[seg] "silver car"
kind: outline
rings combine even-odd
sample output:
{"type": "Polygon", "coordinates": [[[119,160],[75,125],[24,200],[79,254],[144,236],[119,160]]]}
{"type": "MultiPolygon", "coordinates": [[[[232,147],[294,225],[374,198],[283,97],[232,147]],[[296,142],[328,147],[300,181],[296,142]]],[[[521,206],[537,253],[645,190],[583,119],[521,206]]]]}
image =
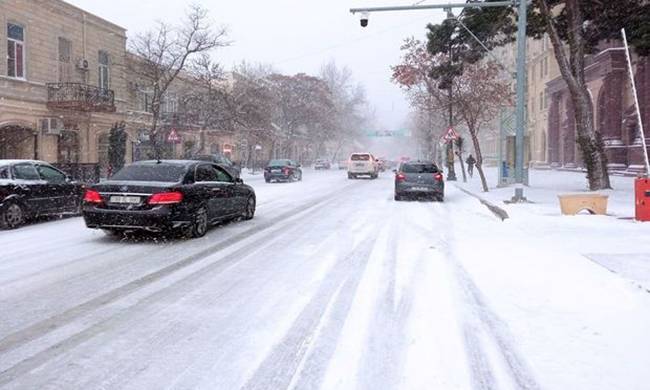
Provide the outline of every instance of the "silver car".
{"type": "Polygon", "coordinates": [[[407,197],[428,197],[440,201],[444,201],[444,176],[435,163],[426,161],[403,162],[395,172],[395,187],[394,200],[399,201],[407,197]]]}

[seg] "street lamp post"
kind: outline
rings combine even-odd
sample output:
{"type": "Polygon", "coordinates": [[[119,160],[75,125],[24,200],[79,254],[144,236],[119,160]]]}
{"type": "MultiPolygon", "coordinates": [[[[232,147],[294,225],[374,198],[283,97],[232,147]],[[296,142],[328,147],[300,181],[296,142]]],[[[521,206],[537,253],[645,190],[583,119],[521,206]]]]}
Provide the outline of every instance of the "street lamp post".
{"type": "MultiPolygon", "coordinates": [[[[526,40],[527,12],[528,0],[520,0],[518,4],[517,60],[517,94],[516,117],[516,139],[515,178],[516,184],[514,197],[512,199],[513,202],[522,202],[526,201],[524,194],[523,182],[524,170],[524,144],[525,120],[526,62],[526,40]]],[[[439,9],[496,7],[511,6],[517,5],[516,1],[501,1],[474,3],[457,3],[422,5],[377,7],[355,8],[349,9],[352,14],[361,13],[361,23],[362,27],[367,27],[369,20],[369,13],[374,12],[405,11],[439,9]]]]}
{"type": "MultiPolygon", "coordinates": [[[[448,168],[447,181],[456,181],[457,179],[455,172],[454,161],[453,142],[452,138],[447,141],[447,162],[448,168]]],[[[449,129],[453,128],[453,80],[449,80],[448,97],[448,114],[449,116],[448,121],[448,125],[449,129]]],[[[452,46],[450,43],[449,50],[449,59],[451,65],[453,60],[452,46]]]]}

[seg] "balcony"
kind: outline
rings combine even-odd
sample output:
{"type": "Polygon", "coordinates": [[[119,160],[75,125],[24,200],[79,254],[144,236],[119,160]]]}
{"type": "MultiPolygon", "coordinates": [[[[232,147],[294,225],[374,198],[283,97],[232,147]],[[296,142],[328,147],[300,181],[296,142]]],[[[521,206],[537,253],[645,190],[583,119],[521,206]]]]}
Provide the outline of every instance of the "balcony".
{"type": "Polygon", "coordinates": [[[116,112],[114,100],[114,91],[80,83],[47,83],[48,96],[47,107],[51,109],[70,110],[88,112],[116,112]]]}
{"type": "Polygon", "coordinates": [[[195,113],[187,112],[161,112],[159,118],[162,125],[170,127],[174,127],[188,130],[199,127],[199,115],[195,113]]]}

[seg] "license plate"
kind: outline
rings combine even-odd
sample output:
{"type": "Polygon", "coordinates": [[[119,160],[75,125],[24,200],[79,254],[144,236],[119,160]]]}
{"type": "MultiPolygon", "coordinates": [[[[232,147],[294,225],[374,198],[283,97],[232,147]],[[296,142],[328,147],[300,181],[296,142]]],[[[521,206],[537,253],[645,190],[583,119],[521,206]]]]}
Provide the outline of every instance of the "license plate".
{"type": "Polygon", "coordinates": [[[110,201],[111,203],[130,204],[139,204],[141,200],[140,197],[134,196],[112,196],[110,197],[110,201]]]}
{"type": "Polygon", "coordinates": [[[355,166],[358,167],[363,167],[366,165],[362,163],[356,163],[355,166]]]}
{"type": "Polygon", "coordinates": [[[273,173],[281,173],[281,170],[279,169],[274,169],[270,171],[273,173]]]}
{"type": "Polygon", "coordinates": [[[417,191],[429,191],[429,188],[425,187],[412,187],[412,190],[417,191]]]}

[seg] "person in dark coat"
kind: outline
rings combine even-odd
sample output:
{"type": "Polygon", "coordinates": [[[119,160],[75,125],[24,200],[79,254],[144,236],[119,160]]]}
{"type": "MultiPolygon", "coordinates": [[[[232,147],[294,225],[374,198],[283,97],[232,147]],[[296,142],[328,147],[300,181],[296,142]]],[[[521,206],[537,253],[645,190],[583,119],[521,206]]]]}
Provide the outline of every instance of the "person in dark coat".
{"type": "Polygon", "coordinates": [[[470,153],[468,157],[466,160],[468,172],[469,176],[472,177],[473,175],[473,171],[475,163],[476,165],[476,160],[470,153]]]}

